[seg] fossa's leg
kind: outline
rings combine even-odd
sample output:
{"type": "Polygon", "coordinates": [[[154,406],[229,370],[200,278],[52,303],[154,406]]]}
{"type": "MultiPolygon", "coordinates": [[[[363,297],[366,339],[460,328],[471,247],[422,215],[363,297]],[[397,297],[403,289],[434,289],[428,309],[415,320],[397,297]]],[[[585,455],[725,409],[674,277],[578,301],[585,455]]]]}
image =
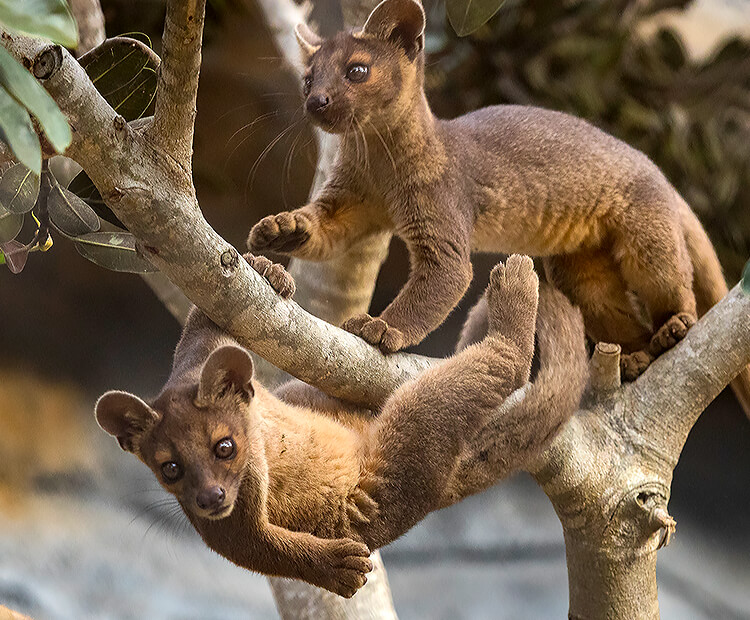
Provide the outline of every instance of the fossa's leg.
{"type": "Polygon", "coordinates": [[[484,424],[503,401],[527,380],[533,355],[535,323],[538,299],[538,280],[530,257],[511,256],[505,265],[498,265],[492,272],[488,289],[489,329],[486,338],[400,388],[387,402],[381,414],[373,424],[365,448],[360,486],[378,505],[377,516],[358,528],[359,535],[372,549],[389,543],[438,507],[462,447],[484,424]]]}
{"type": "Polygon", "coordinates": [[[685,336],[688,330],[696,322],[696,301],[692,286],[693,270],[677,214],[663,204],[648,211],[650,215],[637,223],[622,226],[612,248],[627,286],[636,293],[650,315],[653,327],[653,333],[648,346],[641,352],[655,357],[672,347],[685,336]]]}

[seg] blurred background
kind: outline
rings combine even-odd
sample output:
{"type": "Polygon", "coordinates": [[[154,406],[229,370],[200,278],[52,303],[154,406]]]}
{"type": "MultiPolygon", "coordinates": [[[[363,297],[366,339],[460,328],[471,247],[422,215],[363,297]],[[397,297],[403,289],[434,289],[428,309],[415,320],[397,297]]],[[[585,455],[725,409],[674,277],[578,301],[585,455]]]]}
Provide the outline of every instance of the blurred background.
{"type": "MultiPolygon", "coordinates": [[[[168,375],[180,328],[138,276],[108,272],[81,258],[70,243],[58,237],[49,254],[31,254],[26,270],[16,277],[0,266],[0,603],[38,618],[274,618],[276,610],[264,578],[237,568],[206,549],[190,529],[159,502],[164,496],[150,472],[95,426],[92,411],[96,397],[110,387],[154,396],[168,375]]],[[[721,256],[730,284],[735,284],[750,251],[750,0],[567,1],[509,0],[490,22],[469,37],[457,38],[446,20],[444,1],[428,2],[427,84],[434,111],[446,117],[498,102],[528,103],[573,112],[649,153],[699,214],[721,256]]],[[[198,196],[208,221],[227,239],[241,249],[250,226],[263,216],[305,203],[317,158],[312,135],[302,117],[299,87],[285,65],[253,0],[214,0],[210,4],[198,105],[194,166],[198,196]]],[[[529,478],[521,476],[430,518],[383,552],[400,618],[561,618],[567,614],[567,584],[561,528],[548,501],[529,478]]],[[[659,555],[660,598],[663,618],[750,618],[750,424],[727,391],[702,415],[689,440],[675,474],[670,511],[679,523],[675,541],[659,555]]],[[[102,0],[109,35],[145,31],[157,46],[165,12],[162,0],[102,0]]],[[[476,257],[475,282],[459,310],[417,350],[434,356],[451,351],[465,314],[479,294],[497,257],[476,257]]],[[[384,308],[405,281],[408,263],[404,247],[396,241],[380,274],[372,311],[384,308]]],[[[342,20],[336,0],[317,0],[312,18],[324,35],[336,31],[342,20]]]]}

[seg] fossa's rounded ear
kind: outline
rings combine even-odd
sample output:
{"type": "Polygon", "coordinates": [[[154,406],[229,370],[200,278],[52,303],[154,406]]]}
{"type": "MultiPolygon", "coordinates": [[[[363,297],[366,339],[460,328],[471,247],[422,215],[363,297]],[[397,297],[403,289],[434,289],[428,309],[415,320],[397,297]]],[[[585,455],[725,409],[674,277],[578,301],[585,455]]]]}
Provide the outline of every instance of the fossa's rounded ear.
{"type": "Polygon", "coordinates": [[[409,58],[413,59],[424,46],[424,32],[426,24],[426,19],[424,10],[419,0],[383,0],[370,14],[360,34],[372,36],[384,40],[391,40],[403,47],[409,58]]]}
{"type": "Polygon", "coordinates": [[[100,397],[95,406],[95,417],[101,428],[111,435],[115,437],[124,451],[134,452],[134,439],[159,421],[161,415],[135,395],[120,391],[109,391],[100,397]]]}
{"type": "Polygon", "coordinates": [[[295,28],[295,35],[301,50],[303,61],[306,65],[312,56],[319,50],[323,42],[323,39],[312,31],[305,23],[300,23],[295,28]]]}
{"type": "Polygon", "coordinates": [[[203,365],[199,381],[196,404],[201,405],[209,404],[229,395],[237,395],[248,402],[254,395],[254,389],[252,384],[253,364],[250,354],[244,349],[235,345],[225,345],[214,350],[203,365]]]}

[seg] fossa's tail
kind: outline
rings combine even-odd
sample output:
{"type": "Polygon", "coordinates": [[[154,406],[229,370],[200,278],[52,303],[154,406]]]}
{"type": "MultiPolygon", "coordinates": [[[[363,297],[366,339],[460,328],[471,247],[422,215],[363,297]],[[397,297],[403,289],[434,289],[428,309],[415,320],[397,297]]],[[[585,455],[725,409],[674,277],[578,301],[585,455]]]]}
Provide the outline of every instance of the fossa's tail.
{"type": "MultiPolygon", "coordinates": [[[[685,203],[681,213],[681,220],[688,250],[693,266],[694,276],[693,287],[696,298],[698,316],[701,317],[727,294],[728,290],[717,255],[706,233],[697,217],[685,203]]],[[[745,367],[732,382],[731,386],[746,414],[750,419],[750,367],[745,367]]]]}

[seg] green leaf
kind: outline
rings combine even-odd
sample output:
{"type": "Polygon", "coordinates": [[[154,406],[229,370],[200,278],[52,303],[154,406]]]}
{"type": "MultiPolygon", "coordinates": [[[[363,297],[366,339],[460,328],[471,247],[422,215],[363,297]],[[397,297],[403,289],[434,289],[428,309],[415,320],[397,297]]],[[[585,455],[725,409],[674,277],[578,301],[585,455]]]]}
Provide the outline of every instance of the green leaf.
{"type": "Polygon", "coordinates": [[[746,265],[744,269],[742,281],[742,289],[746,294],[750,294],[750,260],[746,265]]]}
{"type": "Polygon", "coordinates": [[[24,220],[24,215],[10,212],[0,205],[0,243],[5,243],[14,239],[15,239],[21,230],[24,220]]]}
{"type": "Polygon", "coordinates": [[[27,111],[15,101],[1,85],[0,88],[0,130],[2,134],[2,139],[8,146],[19,161],[38,175],[41,169],[41,150],[38,138],[27,111]]]}
{"type": "Polygon", "coordinates": [[[0,179],[0,205],[12,213],[20,214],[29,213],[36,203],[40,186],[40,177],[21,164],[15,164],[5,171],[0,179]]]}
{"type": "Polygon", "coordinates": [[[47,207],[51,222],[55,228],[63,234],[70,237],[77,237],[84,234],[99,231],[101,224],[99,218],[92,208],[72,192],[60,186],[58,182],[53,178],[47,202],[47,207]]]}
{"type": "Polygon", "coordinates": [[[122,229],[126,229],[125,225],[118,218],[105,203],[99,192],[85,171],[81,171],[68,185],[68,189],[86,202],[95,212],[100,218],[122,229]]]}
{"type": "Polygon", "coordinates": [[[72,134],[69,124],[53,99],[34,77],[16,61],[4,47],[0,46],[0,82],[10,94],[36,118],[52,146],[58,153],[62,153],[70,144],[72,140],[72,134]]]}
{"type": "Polygon", "coordinates": [[[12,29],[20,31],[33,36],[38,36],[50,39],[69,48],[75,48],[78,44],[78,35],[77,26],[65,0],[0,0],[0,22],[12,29]]]}
{"type": "Polygon", "coordinates": [[[494,16],[504,3],[504,0],[446,0],[447,13],[450,22],[456,32],[460,36],[466,36],[477,30],[494,16]]]}
{"type": "Polygon", "coordinates": [[[113,108],[129,122],[153,114],[157,80],[156,71],[159,65],[159,58],[147,45],[138,40],[125,37],[116,37],[107,40],[83,56],[79,60],[95,86],[113,108]]]}
{"type": "Polygon", "coordinates": [[[93,263],[113,271],[135,273],[148,273],[158,270],[135,250],[135,238],[132,234],[125,232],[95,232],[76,237],[74,241],[78,252],[93,263]]]}

